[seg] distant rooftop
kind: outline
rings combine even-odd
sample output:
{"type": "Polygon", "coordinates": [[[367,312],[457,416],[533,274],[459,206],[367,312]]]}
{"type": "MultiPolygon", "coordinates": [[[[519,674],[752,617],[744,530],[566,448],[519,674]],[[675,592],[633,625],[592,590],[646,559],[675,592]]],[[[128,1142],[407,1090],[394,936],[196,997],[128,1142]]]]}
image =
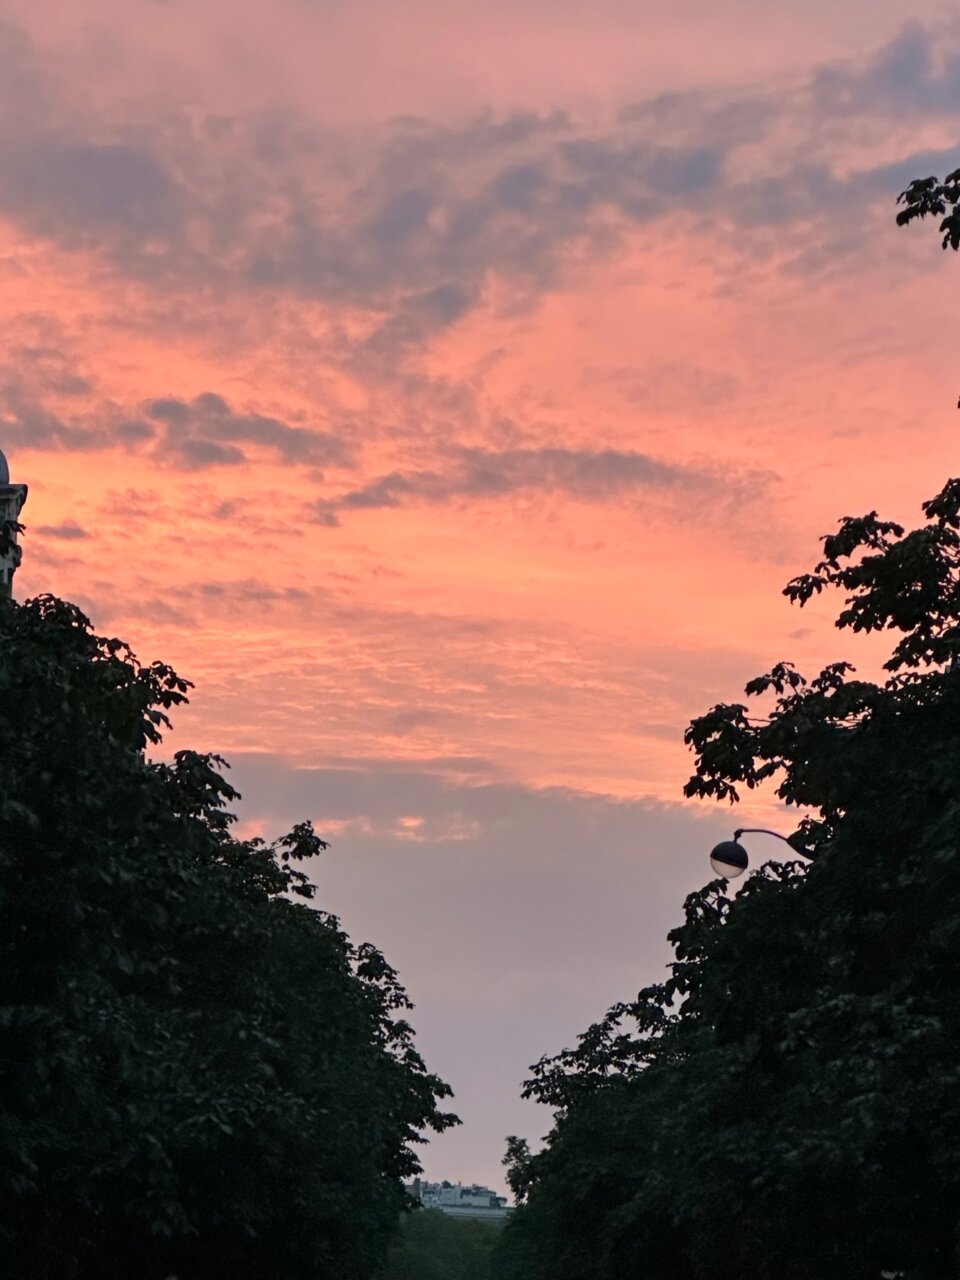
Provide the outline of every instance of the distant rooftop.
{"type": "Polygon", "coordinates": [[[510,1213],[506,1198],[487,1187],[476,1184],[464,1185],[460,1183],[452,1184],[446,1181],[438,1183],[418,1179],[406,1186],[407,1191],[426,1208],[435,1209],[454,1217],[481,1218],[500,1221],[510,1213]]]}

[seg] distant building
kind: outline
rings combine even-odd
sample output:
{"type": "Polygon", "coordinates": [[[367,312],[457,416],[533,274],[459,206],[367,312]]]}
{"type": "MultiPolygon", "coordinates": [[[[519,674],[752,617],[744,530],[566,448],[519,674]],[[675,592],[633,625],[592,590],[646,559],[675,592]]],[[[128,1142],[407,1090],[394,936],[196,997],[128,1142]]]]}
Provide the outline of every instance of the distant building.
{"type": "Polygon", "coordinates": [[[420,1202],[424,1208],[435,1209],[454,1217],[482,1219],[493,1221],[503,1220],[511,1211],[506,1198],[486,1187],[476,1184],[464,1185],[460,1183],[452,1184],[448,1181],[432,1182],[416,1179],[406,1186],[408,1193],[420,1202]]]}
{"type": "Polygon", "coordinates": [[[20,561],[21,551],[17,543],[16,527],[19,515],[27,497],[27,486],[23,484],[11,484],[5,455],[0,450],[0,596],[10,596],[12,592],[12,580],[20,561]]]}

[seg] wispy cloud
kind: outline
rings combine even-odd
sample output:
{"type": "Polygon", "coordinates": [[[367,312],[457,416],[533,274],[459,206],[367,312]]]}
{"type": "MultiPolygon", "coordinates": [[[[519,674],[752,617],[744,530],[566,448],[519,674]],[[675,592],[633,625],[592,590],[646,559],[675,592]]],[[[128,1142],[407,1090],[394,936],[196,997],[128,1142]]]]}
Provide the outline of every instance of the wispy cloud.
{"type": "Polygon", "coordinates": [[[266,292],[348,303],[381,315],[371,337],[380,347],[422,341],[483,304],[490,276],[501,275],[539,294],[564,280],[572,250],[586,244],[594,256],[613,253],[630,228],[683,217],[695,220],[712,239],[732,233],[741,252],[750,252],[742,233],[752,227],[832,219],[842,209],[853,215],[880,192],[875,173],[888,174],[889,161],[852,168],[823,153],[824,134],[855,146],[859,127],[935,114],[945,121],[960,115],[956,32],[913,22],[883,49],[859,62],[822,66],[788,86],[693,90],[625,105],[614,126],[591,123],[566,112],[485,113],[446,127],[425,119],[401,119],[353,158],[351,173],[337,172],[328,138],[309,120],[263,113],[217,119],[169,115],[161,122],[113,120],[75,85],[59,86],[26,40],[8,28],[0,53],[4,82],[20,82],[34,109],[28,120],[15,108],[0,125],[0,212],[28,233],[102,255],[115,269],[159,288],[266,292]],[[792,137],[781,171],[744,179],[741,175],[750,150],[785,131],[792,137]]]}
{"type": "Polygon", "coordinates": [[[68,385],[58,372],[52,381],[43,367],[38,376],[26,378],[22,368],[0,375],[0,426],[8,446],[42,450],[95,451],[115,448],[143,452],[153,461],[185,472],[248,463],[251,449],[283,463],[313,468],[350,466],[355,447],[332,431],[287,422],[276,416],[236,409],[220,394],[206,391],[188,400],[166,395],[126,406],[90,392],[87,380],[76,379],[76,385],[68,385]],[[65,394],[79,403],[64,405],[65,394]]]}
{"type": "Polygon", "coordinates": [[[351,458],[351,450],[347,443],[332,433],[315,428],[293,426],[273,416],[237,412],[219,393],[205,392],[188,401],[170,396],[144,402],[141,407],[144,414],[161,431],[162,441],[155,446],[155,453],[191,468],[225,462],[236,463],[247,460],[241,445],[259,446],[273,452],[285,462],[321,466],[325,465],[344,466],[351,458]]]}
{"type": "Polygon", "coordinates": [[[87,539],[91,536],[86,529],[74,522],[67,521],[56,525],[40,525],[31,529],[31,533],[44,537],[70,541],[87,539]]]}
{"type": "Polygon", "coordinates": [[[691,493],[736,488],[742,492],[746,481],[757,497],[774,476],[755,472],[736,478],[663,461],[639,452],[610,449],[596,450],[544,447],[496,451],[477,448],[451,448],[445,470],[394,471],[377,477],[361,487],[350,490],[335,498],[319,500],[312,505],[313,516],[320,524],[337,525],[343,512],[400,507],[415,504],[443,504],[455,499],[497,499],[525,490],[548,494],[558,493],[584,502],[600,502],[677,489],[691,493]]]}

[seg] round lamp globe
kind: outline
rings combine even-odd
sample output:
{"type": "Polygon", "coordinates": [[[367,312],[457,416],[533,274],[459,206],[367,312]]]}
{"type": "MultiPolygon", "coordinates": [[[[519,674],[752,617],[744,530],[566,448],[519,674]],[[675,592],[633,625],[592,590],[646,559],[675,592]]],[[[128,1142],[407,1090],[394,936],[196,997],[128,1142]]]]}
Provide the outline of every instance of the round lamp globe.
{"type": "Polygon", "coordinates": [[[748,858],[746,850],[737,840],[722,842],[715,846],[710,855],[710,864],[715,873],[728,879],[732,879],[742,875],[748,865],[748,858]]]}

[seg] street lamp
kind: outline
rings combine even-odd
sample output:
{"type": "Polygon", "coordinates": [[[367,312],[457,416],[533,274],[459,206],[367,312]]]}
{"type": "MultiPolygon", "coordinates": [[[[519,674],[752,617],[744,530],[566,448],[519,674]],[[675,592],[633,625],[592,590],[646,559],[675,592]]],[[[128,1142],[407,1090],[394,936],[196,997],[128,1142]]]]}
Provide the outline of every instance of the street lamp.
{"type": "Polygon", "coordinates": [[[812,854],[796,848],[787,837],[768,829],[754,828],[752,829],[739,829],[734,832],[733,840],[721,842],[712,849],[710,856],[711,868],[719,875],[729,879],[737,878],[745,871],[748,865],[747,851],[738,841],[743,834],[768,834],[786,843],[794,853],[798,853],[812,860],[812,854]]]}

